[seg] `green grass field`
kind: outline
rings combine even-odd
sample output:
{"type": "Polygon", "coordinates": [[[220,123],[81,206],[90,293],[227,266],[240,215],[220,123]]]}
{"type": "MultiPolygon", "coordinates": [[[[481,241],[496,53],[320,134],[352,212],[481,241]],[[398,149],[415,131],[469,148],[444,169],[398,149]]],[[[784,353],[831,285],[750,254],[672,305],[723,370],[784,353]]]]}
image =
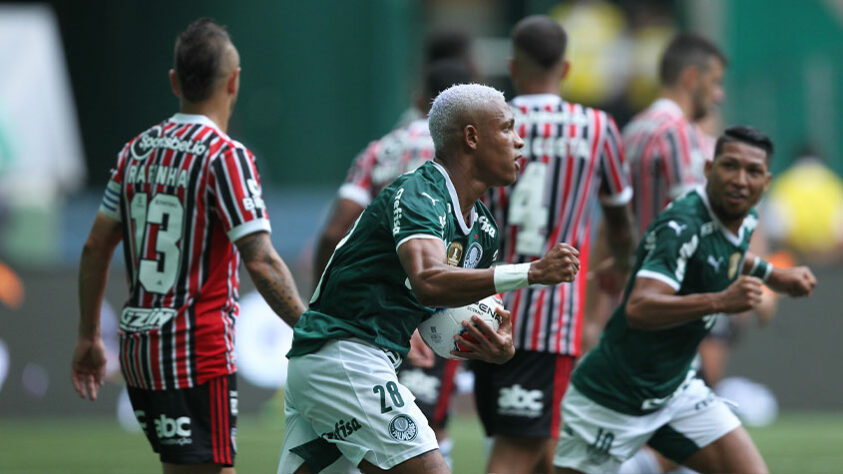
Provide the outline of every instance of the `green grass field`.
{"type": "MultiPolygon", "coordinates": [[[[0,474],[102,473],[107,474],[160,472],[159,464],[142,435],[125,433],[113,419],[36,419],[0,420],[0,474]]],[[[750,430],[773,473],[843,473],[843,414],[833,413],[785,414],[771,427],[750,430]]],[[[239,422],[237,469],[242,474],[275,472],[282,433],[282,421],[276,417],[244,416],[239,422]]],[[[480,427],[475,418],[457,417],[450,427],[455,440],[454,473],[479,473],[483,471],[484,457],[480,427]]]]}

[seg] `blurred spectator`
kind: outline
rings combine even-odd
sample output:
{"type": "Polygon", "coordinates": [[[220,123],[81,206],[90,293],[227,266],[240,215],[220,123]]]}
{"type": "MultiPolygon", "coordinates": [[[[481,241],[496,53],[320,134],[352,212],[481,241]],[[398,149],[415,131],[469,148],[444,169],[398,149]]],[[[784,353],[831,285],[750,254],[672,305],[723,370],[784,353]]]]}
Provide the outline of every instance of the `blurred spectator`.
{"type": "Polygon", "coordinates": [[[769,218],[765,220],[769,237],[776,246],[785,248],[794,252],[799,260],[818,262],[838,261],[843,253],[843,180],[825,164],[814,149],[805,147],[791,166],[773,180],[766,204],[766,212],[769,218]]]}

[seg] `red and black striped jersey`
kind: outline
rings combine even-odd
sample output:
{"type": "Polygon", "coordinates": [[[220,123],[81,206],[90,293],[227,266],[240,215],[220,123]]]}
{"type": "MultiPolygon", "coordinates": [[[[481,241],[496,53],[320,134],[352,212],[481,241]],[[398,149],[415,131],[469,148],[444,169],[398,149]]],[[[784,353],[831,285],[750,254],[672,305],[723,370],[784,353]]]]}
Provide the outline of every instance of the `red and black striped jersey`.
{"type": "Polygon", "coordinates": [[[388,185],[400,175],[414,170],[425,162],[434,159],[434,147],[426,118],[414,120],[401,128],[397,128],[378,140],[373,141],[356,157],[338,194],[340,198],[351,200],[365,207],[388,185]]]}
{"type": "Polygon", "coordinates": [[[250,233],[270,230],[254,156],[248,149],[219,130],[211,120],[201,115],[177,114],[142,133],[126,144],[119,154],[100,207],[100,212],[122,223],[124,256],[129,278],[129,296],[120,317],[120,348],[121,366],[127,385],[155,390],[193,387],[213,378],[234,372],[234,325],[238,312],[238,276],[239,254],[233,242],[250,233]]]}
{"type": "Polygon", "coordinates": [[[530,287],[506,293],[504,299],[505,307],[512,313],[515,347],[522,350],[574,355],[579,353],[592,218],[596,197],[605,205],[617,206],[625,205],[631,197],[620,134],[612,118],[603,111],[564,101],[555,94],[517,96],[511,102],[517,131],[524,140],[523,157],[517,179],[513,185],[490,190],[485,199],[502,229],[502,260],[508,263],[521,263],[538,259],[557,243],[565,242],[579,249],[581,266],[575,281],[558,285],[530,287]]]}
{"type": "Polygon", "coordinates": [[[629,165],[632,185],[634,190],[633,207],[640,235],[644,235],[649,224],[665,207],[668,203],[692,188],[705,182],[704,165],[706,159],[710,159],[713,149],[711,138],[704,134],[699,127],[687,120],[678,105],[670,99],[660,98],[633,118],[623,131],[623,139],[629,165]]]}

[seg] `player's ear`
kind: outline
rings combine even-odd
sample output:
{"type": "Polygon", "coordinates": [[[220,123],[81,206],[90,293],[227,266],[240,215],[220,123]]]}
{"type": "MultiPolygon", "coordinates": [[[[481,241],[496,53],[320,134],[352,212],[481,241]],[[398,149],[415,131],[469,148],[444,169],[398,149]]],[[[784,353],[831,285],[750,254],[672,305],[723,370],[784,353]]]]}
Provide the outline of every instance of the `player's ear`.
{"type": "Polygon", "coordinates": [[[238,91],[239,87],[239,80],[241,68],[239,66],[233,70],[228,79],[226,85],[226,90],[229,95],[236,95],[238,91]]]}
{"type": "Polygon", "coordinates": [[[170,68],[169,73],[169,79],[172,91],[177,97],[181,98],[181,94],[180,85],[175,70],[170,68]]]}
{"type": "Polygon", "coordinates": [[[508,69],[510,77],[513,81],[514,81],[517,76],[518,72],[517,63],[515,59],[513,58],[509,58],[508,61],[508,69]]]}
{"type": "Polygon", "coordinates": [[[463,141],[466,146],[472,150],[476,150],[478,146],[479,140],[479,134],[477,129],[473,124],[469,124],[464,127],[463,132],[463,141]]]}
{"type": "Polygon", "coordinates": [[[564,80],[566,78],[570,71],[570,63],[568,60],[564,60],[562,65],[561,78],[562,79],[564,80]]]}
{"type": "Polygon", "coordinates": [[[700,67],[696,65],[692,65],[688,67],[681,71],[679,80],[681,85],[686,89],[691,90],[695,90],[698,84],[701,71],[700,67]]]}
{"type": "Polygon", "coordinates": [[[704,173],[706,177],[707,181],[709,179],[709,175],[713,166],[714,160],[716,159],[716,155],[713,159],[709,160],[705,160],[704,167],[704,173]]]}

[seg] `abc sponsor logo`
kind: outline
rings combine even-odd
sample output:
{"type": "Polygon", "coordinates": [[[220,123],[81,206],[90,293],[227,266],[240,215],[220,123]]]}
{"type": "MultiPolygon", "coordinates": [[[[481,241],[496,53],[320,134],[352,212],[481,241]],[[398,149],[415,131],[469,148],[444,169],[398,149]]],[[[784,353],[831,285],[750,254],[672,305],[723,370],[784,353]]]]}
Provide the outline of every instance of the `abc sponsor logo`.
{"type": "Polygon", "coordinates": [[[529,390],[522,388],[518,383],[508,388],[501,388],[499,393],[498,404],[498,413],[503,415],[520,416],[534,418],[541,416],[544,405],[542,399],[544,394],[539,390],[529,390]]]}
{"type": "Polygon", "coordinates": [[[182,445],[193,443],[190,437],[192,433],[191,426],[191,419],[185,416],[181,417],[171,418],[161,414],[158,418],[153,420],[157,437],[162,445],[170,445],[177,444],[182,445]]]}

